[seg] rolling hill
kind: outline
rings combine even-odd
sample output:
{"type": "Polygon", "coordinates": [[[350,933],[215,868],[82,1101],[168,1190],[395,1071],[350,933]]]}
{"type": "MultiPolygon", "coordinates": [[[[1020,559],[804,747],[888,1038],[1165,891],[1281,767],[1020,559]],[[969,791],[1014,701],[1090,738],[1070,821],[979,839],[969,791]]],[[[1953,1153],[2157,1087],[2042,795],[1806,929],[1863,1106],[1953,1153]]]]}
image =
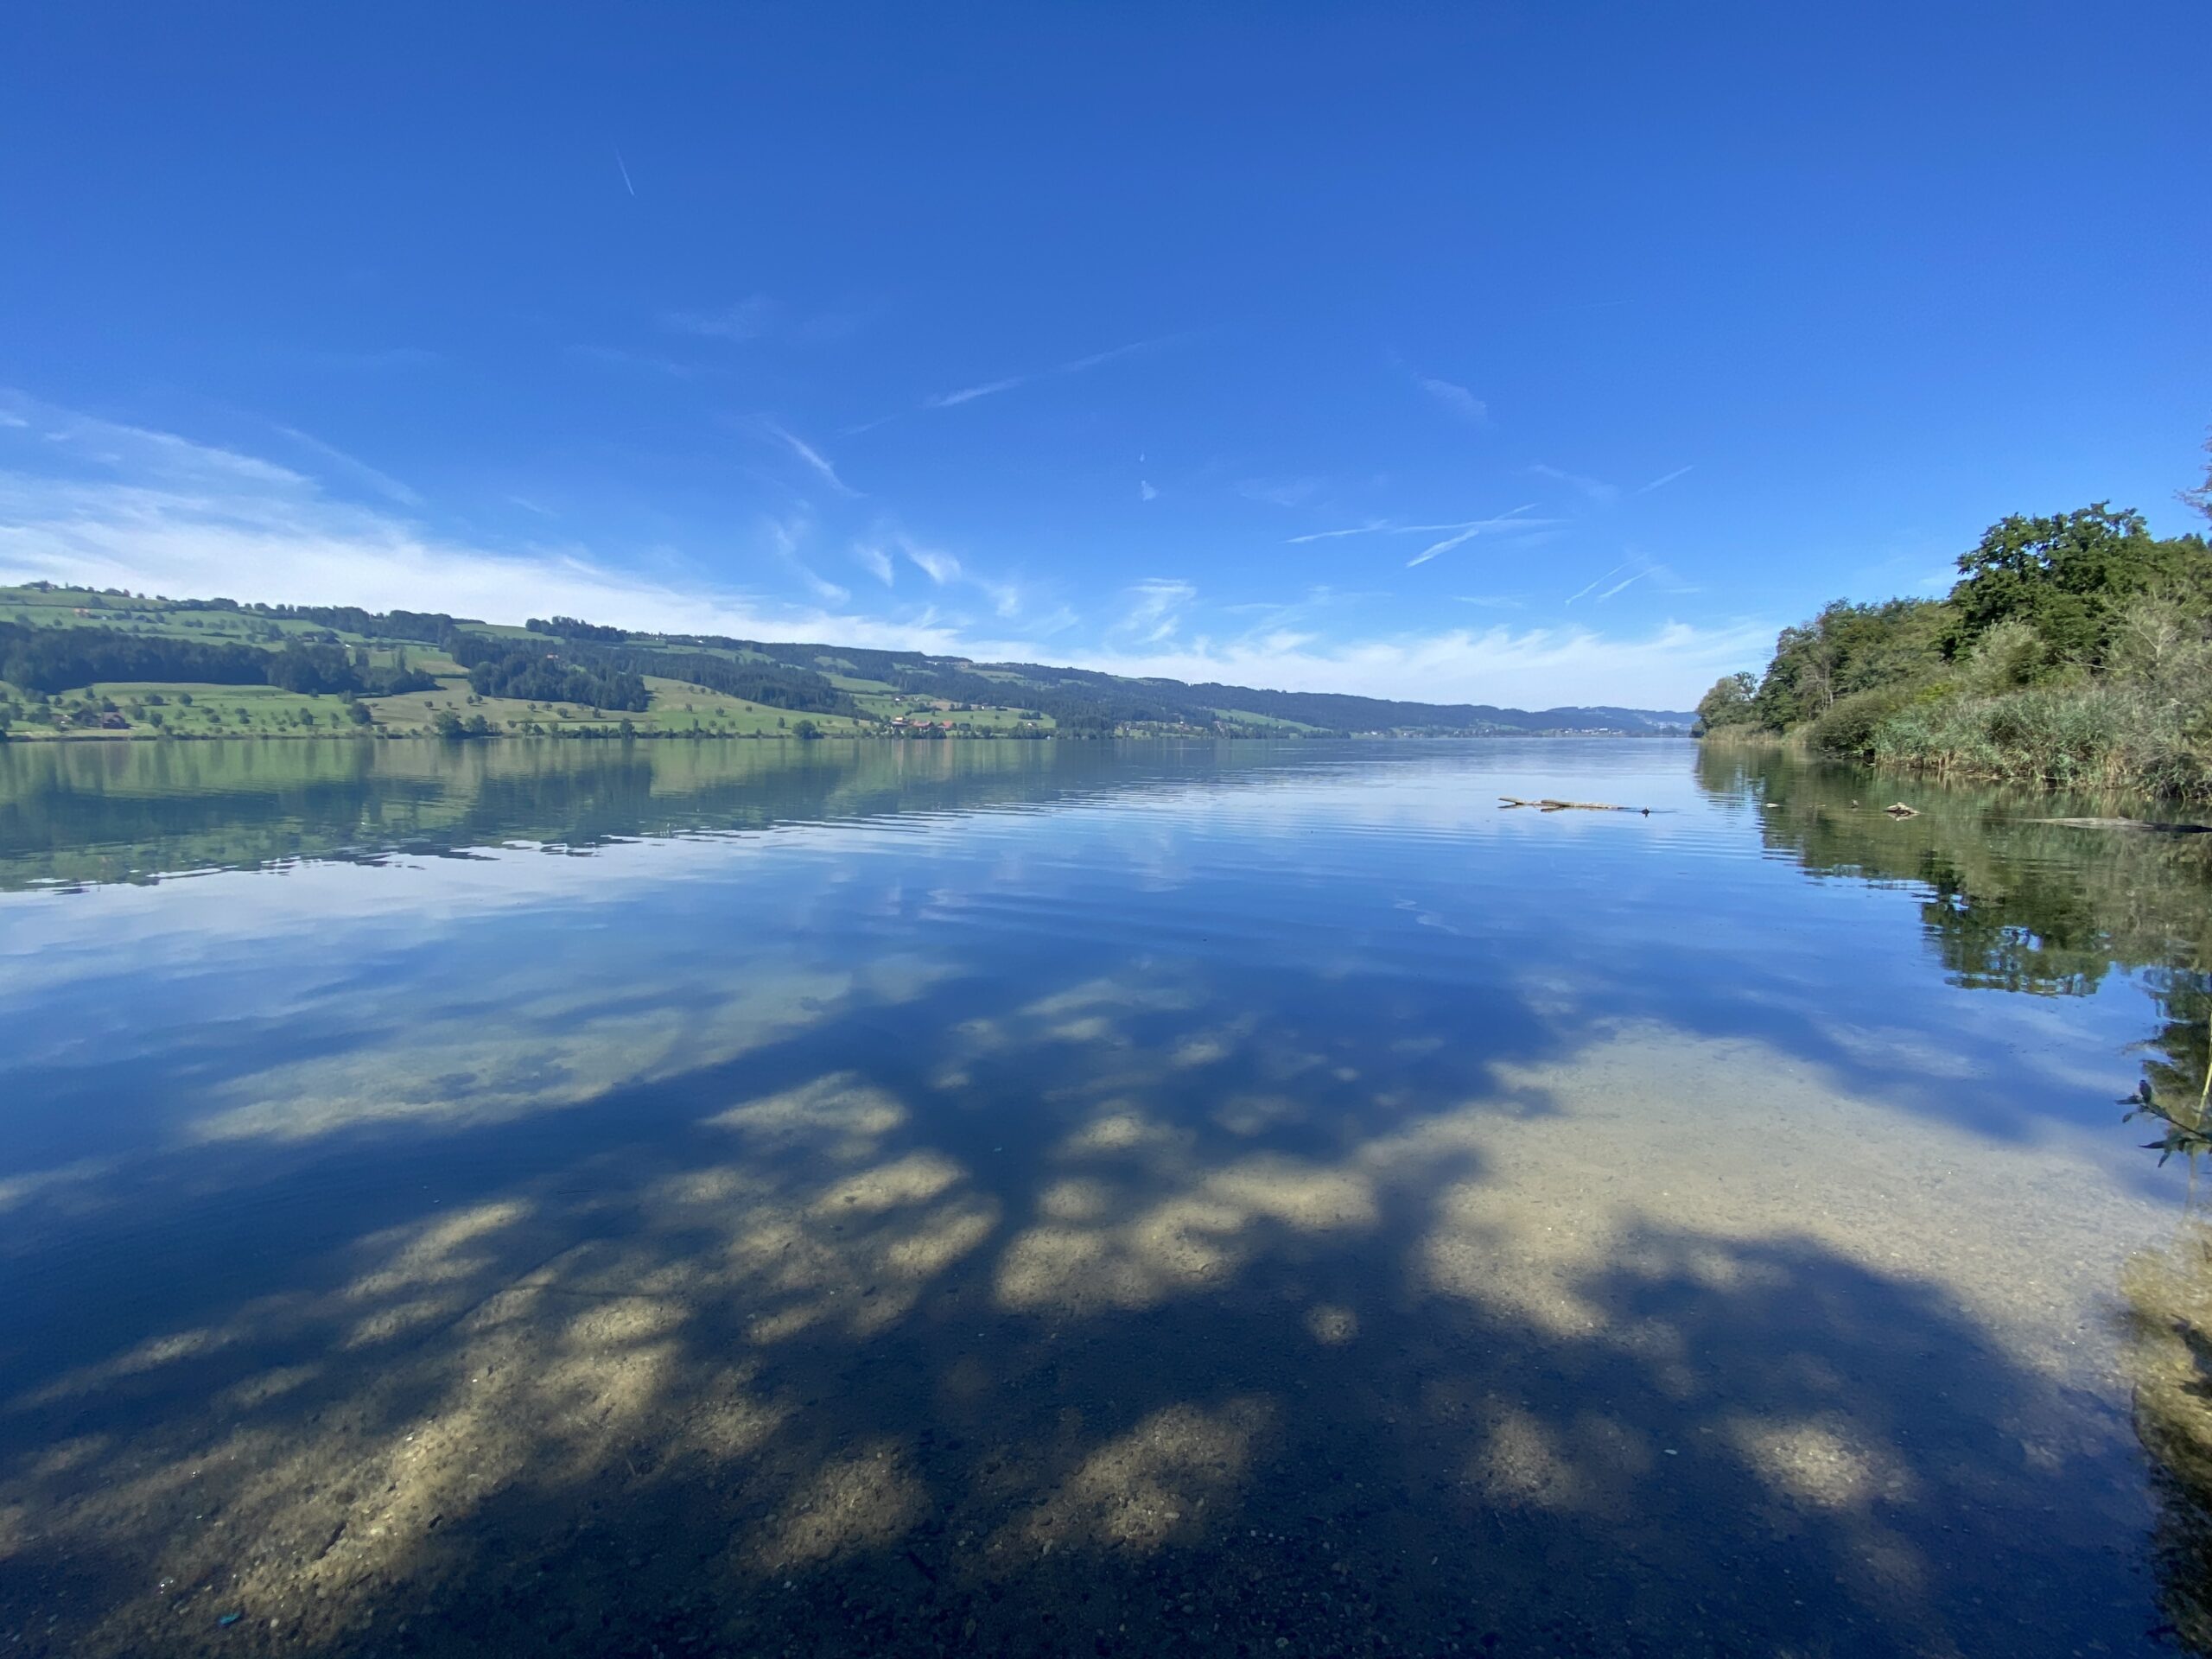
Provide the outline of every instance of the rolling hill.
{"type": "Polygon", "coordinates": [[[715,635],[647,634],[561,616],[505,626],[438,613],[181,600],[37,583],[0,588],[0,720],[16,738],[334,734],[1051,737],[1173,734],[1279,736],[1687,732],[1691,713],[1604,707],[1524,710],[1121,677],[1075,668],[715,635]]]}

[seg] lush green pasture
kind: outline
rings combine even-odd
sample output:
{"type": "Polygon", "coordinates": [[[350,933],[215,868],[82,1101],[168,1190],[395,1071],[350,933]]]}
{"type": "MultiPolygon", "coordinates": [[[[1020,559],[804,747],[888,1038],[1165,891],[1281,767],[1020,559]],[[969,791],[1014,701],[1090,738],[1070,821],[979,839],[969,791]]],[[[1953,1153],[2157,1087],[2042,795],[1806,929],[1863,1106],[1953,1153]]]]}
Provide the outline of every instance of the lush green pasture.
{"type": "Polygon", "coordinates": [[[709,691],[687,682],[646,676],[652,706],[641,712],[595,711],[585,705],[476,696],[464,676],[442,676],[438,690],[373,699],[368,703],[378,728],[400,733],[429,732],[442,711],[467,721],[480,716],[497,733],[530,734],[533,732],[618,731],[626,721],[639,733],[697,734],[703,736],[789,735],[804,718],[823,735],[849,736],[868,729],[865,722],[831,715],[799,715],[774,707],[709,691]]]}
{"type": "Polygon", "coordinates": [[[270,687],[136,682],[98,684],[53,696],[42,710],[10,687],[0,691],[19,710],[10,722],[10,736],[31,741],[89,738],[114,740],[170,734],[193,738],[226,735],[296,737],[359,732],[361,726],[350,715],[346,699],[287,692],[270,687]]]}
{"type": "Polygon", "coordinates": [[[993,734],[1025,730],[1053,730],[1056,722],[1050,717],[1030,720],[1020,708],[986,707],[890,691],[868,692],[855,690],[855,700],[870,716],[887,722],[901,716],[912,722],[940,723],[949,720],[957,727],[993,734]]]}
{"type": "Polygon", "coordinates": [[[1212,712],[1221,719],[1240,724],[1281,731],[1286,734],[1319,733],[1322,728],[1308,724],[1235,709],[1216,708],[1212,712]]]}

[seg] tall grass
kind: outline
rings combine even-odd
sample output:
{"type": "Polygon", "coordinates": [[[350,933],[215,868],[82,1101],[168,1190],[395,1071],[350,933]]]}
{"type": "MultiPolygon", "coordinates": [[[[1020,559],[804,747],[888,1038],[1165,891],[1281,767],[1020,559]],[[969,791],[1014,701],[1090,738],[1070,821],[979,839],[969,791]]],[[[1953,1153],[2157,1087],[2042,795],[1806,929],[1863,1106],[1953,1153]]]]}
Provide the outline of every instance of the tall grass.
{"type": "Polygon", "coordinates": [[[1808,747],[1946,775],[2079,789],[2137,791],[2202,802],[2212,801],[2212,646],[2202,621],[2168,599],[2149,595],[2133,605],[2120,620],[2108,662],[2095,674],[2039,659],[2037,637],[2024,624],[2006,623],[1990,632],[1976,652],[1942,680],[1910,686],[1886,686],[1841,699],[1802,732],[1808,747]]]}
{"type": "Polygon", "coordinates": [[[1875,722],[1866,753],[1874,761],[1964,777],[2044,784],[2059,787],[2133,791],[2212,801],[2212,753],[2202,734],[2201,710],[2139,684],[2099,681],[2075,686],[2031,687],[1994,696],[1956,698],[1906,708],[1875,722]]]}

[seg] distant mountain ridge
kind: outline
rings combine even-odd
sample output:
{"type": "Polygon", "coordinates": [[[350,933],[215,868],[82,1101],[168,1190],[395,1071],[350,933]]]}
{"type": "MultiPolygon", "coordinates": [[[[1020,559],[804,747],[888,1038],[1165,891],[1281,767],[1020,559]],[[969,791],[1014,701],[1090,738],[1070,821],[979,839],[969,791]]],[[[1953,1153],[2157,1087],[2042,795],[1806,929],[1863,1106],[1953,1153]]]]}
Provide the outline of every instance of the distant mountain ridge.
{"type": "Polygon", "coordinates": [[[1216,683],[1186,683],[1162,677],[1134,677],[1065,666],[861,649],[809,643],[775,643],[750,646],[776,661],[795,666],[835,663],[873,677],[895,681],[925,674],[963,696],[1026,686],[1055,694],[1156,701],[1188,720],[1233,712],[1325,731],[1465,731],[1688,733],[1694,722],[1694,713],[1602,706],[1563,707],[1532,711],[1491,705],[1434,703],[1338,693],[1282,690],[1216,683]]]}

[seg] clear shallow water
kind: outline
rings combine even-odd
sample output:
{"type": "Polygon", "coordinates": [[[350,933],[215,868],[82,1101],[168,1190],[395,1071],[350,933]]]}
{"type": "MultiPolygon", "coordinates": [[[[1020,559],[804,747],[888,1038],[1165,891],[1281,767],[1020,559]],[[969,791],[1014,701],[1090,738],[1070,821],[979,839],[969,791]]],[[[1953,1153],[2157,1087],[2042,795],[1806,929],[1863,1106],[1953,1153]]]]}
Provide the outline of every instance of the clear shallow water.
{"type": "Polygon", "coordinates": [[[927,1651],[2043,1653],[2158,1651],[2196,1604],[2196,1510],[2142,1416],[2144,1346],[2125,1325],[2146,1250],[2194,1261],[2181,1163],[2161,1169],[2113,1103],[2149,1065],[2201,1075],[2205,868],[2194,843],[2031,823],[2065,804],[1887,783],[1661,741],[1396,745],[208,745],[0,748],[0,1631],[24,1652],[927,1651]],[[1500,812],[1499,793],[1625,801],[1652,815],[1500,812]],[[1872,810],[1903,791],[1924,816],[1897,824],[1872,810]]]}

